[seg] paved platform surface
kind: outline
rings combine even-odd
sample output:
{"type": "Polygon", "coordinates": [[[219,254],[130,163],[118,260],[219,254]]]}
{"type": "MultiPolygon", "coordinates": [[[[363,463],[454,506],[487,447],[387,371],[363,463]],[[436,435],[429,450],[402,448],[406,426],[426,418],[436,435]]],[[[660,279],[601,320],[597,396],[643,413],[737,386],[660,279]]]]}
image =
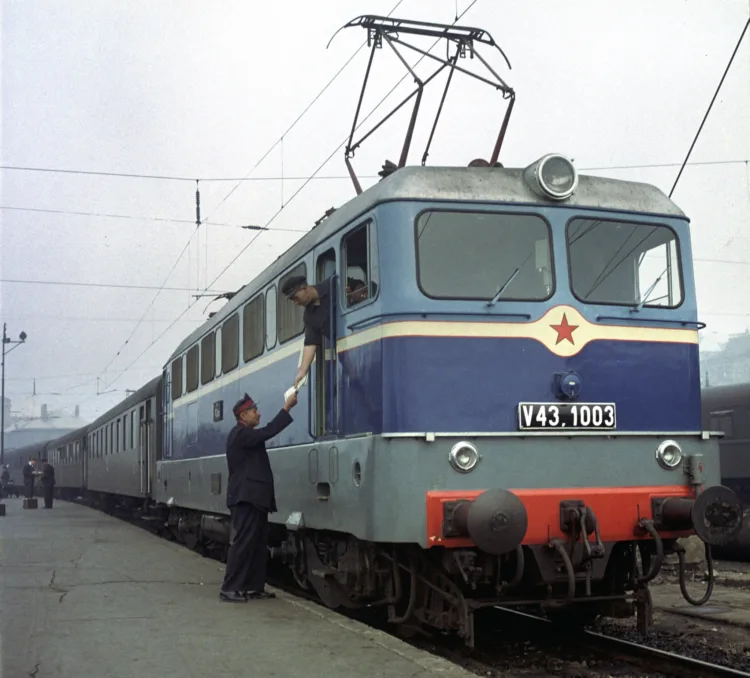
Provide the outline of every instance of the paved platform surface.
{"type": "MultiPolygon", "coordinates": [[[[717,583],[714,587],[712,595],[708,602],[702,606],[693,606],[684,599],[677,584],[668,584],[654,585],[650,587],[655,610],[661,610],[676,614],[712,621],[716,621],[750,628],[750,591],[734,586],[721,585],[722,577],[717,577],[717,583]]],[[[706,582],[689,582],[687,586],[688,592],[693,599],[701,599],[706,589],[706,582]]]]}
{"type": "Polygon", "coordinates": [[[218,592],[223,576],[223,564],[203,557],[114,518],[78,505],[56,501],[53,509],[22,510],[20,499],[5,499],[7,516],[0,518],[0,678],[82,678],[99,675],[108,678],[184,678],[201,677],[350,678],[357,676],[392,678],[469,678],[472,674],[444,660],[415,649],[393,637],[344,618],[328,610],[278,591],[276,600],[234,604],[219,602],[218,592]]]}

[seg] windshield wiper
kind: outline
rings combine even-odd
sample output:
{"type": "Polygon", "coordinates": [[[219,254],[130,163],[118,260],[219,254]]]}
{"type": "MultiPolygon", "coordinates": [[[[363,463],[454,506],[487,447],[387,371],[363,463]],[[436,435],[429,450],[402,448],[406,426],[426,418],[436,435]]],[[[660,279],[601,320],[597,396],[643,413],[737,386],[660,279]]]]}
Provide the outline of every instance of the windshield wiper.
{"type": "Polygon", "coordinates": [[[648,300],[650,295],[666,273],[667,269],[665,269],[656,279],[652,285],[648,289],[637,304],[631,307],[631,312],[639,312],[648,300]]]}
{"type": "Polygon", "coordinates": [[[512,282],[518,274],[521,268],[516,268],[515,270],[504,284],[500,288],[493,298],[487,304],[488,308],[494,306],[502,294],[512,282]]]}

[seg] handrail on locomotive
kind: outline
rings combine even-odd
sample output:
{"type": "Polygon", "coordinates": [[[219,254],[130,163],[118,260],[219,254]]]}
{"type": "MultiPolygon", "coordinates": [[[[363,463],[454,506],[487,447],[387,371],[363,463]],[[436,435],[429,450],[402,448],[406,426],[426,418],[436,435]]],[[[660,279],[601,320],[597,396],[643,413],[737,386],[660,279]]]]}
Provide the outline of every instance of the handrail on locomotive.
{"type": "Polygon", "coordinates": [[[488,165],[496,166],[515,101],[515,92],[477,51],[475,41],[495,48],[501,53],[509,69],[511,64],[504,52],[487,31],[478,28],[400,19],[371,15],[363,15],[352,20],[339,29],[327,44],[344,28],[360,26],[367,30],[367,44],[371,50],[350,134],[345,150],[345,163],[357,193],[362,193],[362,188],[351,161],[358,147],[409,101],[416,96],[398,164],[394,165],[387,160],[380,175],[384,176],[406,165],[424,88],[448,66],[450,70],[420,164],[425,165],[447,94],[455,71],[459,71],[501,91],[504,99],[510,99],[488,165]],[[359,140],[354,143],[354,138],[363,100],[376,50],[382,48],[384,39],[416,82],[416,88],[359,140]],[[409,65],[396,45],[413,50],[426,57],[438,62],[441,66],[425,79],[418,78],[413,66],[409,65]],[[401,35],[430,36],[446,40],[446,58],[438,57],[401,39],[401,35]],[[456,65],[459,58],[466,58],[467,53],[472,60],[475,56],[495,78],[495,82],[456,65]],[[455,48],[454,54],[450,53],[452,43],[455,48]]]}

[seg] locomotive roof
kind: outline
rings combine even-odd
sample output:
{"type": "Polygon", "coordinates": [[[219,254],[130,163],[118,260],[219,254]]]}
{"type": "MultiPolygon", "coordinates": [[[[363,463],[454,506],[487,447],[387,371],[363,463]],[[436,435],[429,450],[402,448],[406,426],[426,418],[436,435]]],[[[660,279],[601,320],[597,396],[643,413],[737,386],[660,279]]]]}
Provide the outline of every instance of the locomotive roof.
{"type": "Polygon", "coordinates": [[[254,294],[286,270],[309,251],[362,214],[382,203],[400,200],[405,201],[500,203],[604,209],[612,211],[637,212],[685,218],[683,211],[657,187],[648,184],[579,174],[579,180],[576,192],[568,200],[558,201],[546,199],[533,192],[524,180],[521,168],[449,167],[407,166],[392,173],[343,205],[299,240],[257,276],[242,287],[225,306],[183,340],[169,358],[168,363],[196,342],[212,327],[224,320],[239,308],[254,294]]]}

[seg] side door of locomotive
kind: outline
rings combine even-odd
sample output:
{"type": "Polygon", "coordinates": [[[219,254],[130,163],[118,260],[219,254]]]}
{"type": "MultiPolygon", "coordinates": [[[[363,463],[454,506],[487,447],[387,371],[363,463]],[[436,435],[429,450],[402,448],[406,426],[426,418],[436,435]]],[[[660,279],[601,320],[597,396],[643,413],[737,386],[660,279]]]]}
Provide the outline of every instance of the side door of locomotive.
{"type": "Polygon", "coordinates": [[[336,334],[339,328],[337,294],[339,283],[336,249],[336,243],[329,240],[314,251],[314,280],[316,285],[328,280],[330,312],[329,330],[330,338],[323,338],[322,350],[318,351],[312,372],[312,381],[310,391],[313,400],[311,415],[311,430],[317,438],[335,435],[337,429],[336,414],[336,334]]]}
{"type": "MultiPolygon", "coordinates": [[[[380,282],[376,209],[356,221],[342,233],[339,248],[340,266],[339,319],[339,341],[350,334],[364,331],[383,319],[372,305],[378,299],[380,282]]],[[[356,359],[347,358],[347,352],[339,353],[339,380],[341,384],[345,383],[350,392],[340,394],[338,415],[340,429],[347,434],[356,431],[370,430],[371,411],[378,408],[372,404],[372,396],[369,391],[371,384],[367,365],[356,359]]]]}

